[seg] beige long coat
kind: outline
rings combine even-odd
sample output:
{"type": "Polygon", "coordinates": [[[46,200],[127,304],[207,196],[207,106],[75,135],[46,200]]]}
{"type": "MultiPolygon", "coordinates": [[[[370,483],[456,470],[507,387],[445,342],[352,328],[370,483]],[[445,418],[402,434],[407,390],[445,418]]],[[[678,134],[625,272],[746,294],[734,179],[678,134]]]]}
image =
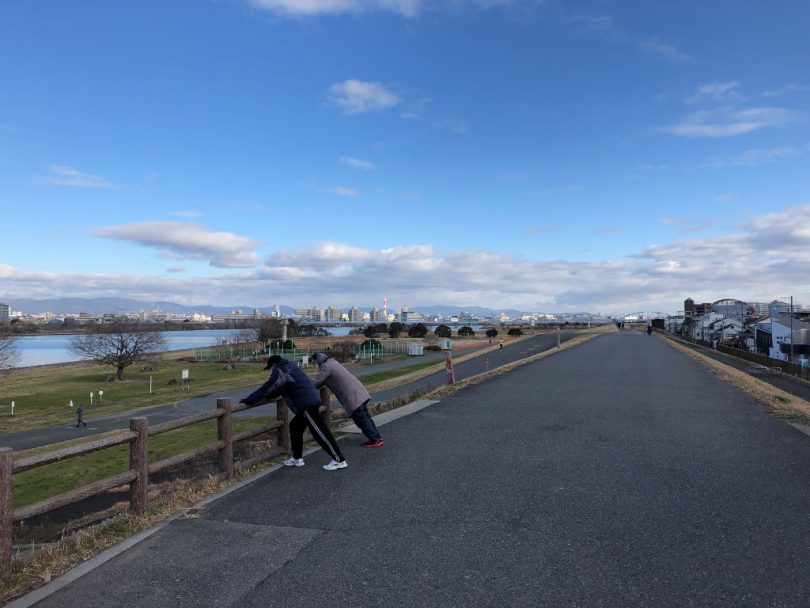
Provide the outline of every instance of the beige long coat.
{"type": "Polygon", "coordinates": [[[370,394],[359,380],[337,361],[330,358],[319,364],[319,372],[314,381],[315,387],[319,389],[324,386],[331,390],[344,408],[350,417],[356,409],[371,399],[370,394]]]}

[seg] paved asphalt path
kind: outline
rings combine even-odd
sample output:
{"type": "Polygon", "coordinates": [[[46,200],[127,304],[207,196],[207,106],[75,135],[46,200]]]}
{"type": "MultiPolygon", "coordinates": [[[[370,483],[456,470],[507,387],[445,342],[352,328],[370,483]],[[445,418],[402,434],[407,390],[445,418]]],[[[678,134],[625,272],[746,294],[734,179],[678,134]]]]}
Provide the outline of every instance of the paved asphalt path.
{"type": "MultiPolygon", "coordinates": [[[[255,387],[240,388],[150,408],[98,417],[93,416],[91,411],[86,411],[87,427],[76,428],[74,422],[7,434],[0,439],[0,445],[18,451],[110,431],[129,428],[129,419],[134,416],[146,416],[151,425],[213,409],[218,398],[228,398],[235,404],[250,393],[255,387]]],[[[511,344],[508,338],[504,350],[488,354],[490,369],[556,346],[556,334],[544,333],[511,344]]],[[[407,367],[433,358],[437,363],[444,360],[443,353],[427,352],[424,357],[402,359],[352,368],[353,373],[361,377],[365,375],[402,367],[407,367]]],[[[424,379],[372,395],[372,402],[386,401],[432,384],[436,386],[446,384],[446,373],[442,371],[424,379]]],[[[459,365],[456,369],[456,380],[485,371],[485,356],[480,361],[475,360],[459,365]]],[[[237,416],[276,416],[275,403],[240,412],[237,416]]],[[[579,334],[573,332],[562,332],[560,341],[565,341],[579,334]]],[[[479,350],[485,347],[476,347],[457,351],[456,356],[479,350]]],[[[341,405],[335,401],[335,409],[341,405]]]]}
{"type": "Polygon", "coordinates": [[[385,427],[386,447],[372,450],[359,448],[357,437],[343,440],[349,468],[332,473],[321,470],[328,457],[319,451],[307,457],[307,467],[277,470],[177,521],[43,600],[37,607],[155,606],[284,607],[302,606],[447,607],[506,606],[547,607],[806,607],[810,601],[810,438],[775,418],[762,406],[661,341],[633,330],[609,334],[466,389],[385,427]]]}

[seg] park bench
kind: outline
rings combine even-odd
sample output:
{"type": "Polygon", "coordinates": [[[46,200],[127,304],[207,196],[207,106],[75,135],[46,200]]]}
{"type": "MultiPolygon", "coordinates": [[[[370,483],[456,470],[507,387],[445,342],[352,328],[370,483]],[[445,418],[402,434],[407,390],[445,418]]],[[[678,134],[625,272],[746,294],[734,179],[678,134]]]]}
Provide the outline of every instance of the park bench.
{"type": "Polygon", "coordinates": [[[768,374],[781,375],[783,370],[779,367],[770,367],[760,364],[755,363],[751,363],[748,368],[748,371],[753,374],[757,374],[766,375],[768,374]]]}

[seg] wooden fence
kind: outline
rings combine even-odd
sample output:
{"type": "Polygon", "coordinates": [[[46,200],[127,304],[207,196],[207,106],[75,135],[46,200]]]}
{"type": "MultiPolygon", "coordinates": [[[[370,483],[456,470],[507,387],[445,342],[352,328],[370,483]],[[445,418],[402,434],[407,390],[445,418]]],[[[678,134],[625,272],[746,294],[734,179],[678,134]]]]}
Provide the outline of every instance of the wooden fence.
{"type": "MultiPolygon", "coordinates": [[[[218,454],[218,467],[223,478],[232,478],[236,467],[247,468],[263,460],[288,452],[290,445],[287,405],[283,399],[276,400],[276,420],[264,425],[235,434],[231,431],[233,414],[250,408],[243,404],[232,406],[229,399],[218,399],[214,410],[150,426],[145,417],[131,417],[129,430],[122,430],[99,440],[14,460],[12,448],[0,447],[0,582],[6,579],[11,571],[13,556],[12,536],[14,524],[128,484],[130,508],[134,513],[144,513],[148,507],[148,490],[150,477],[183,463],[205,456],[218,454]],[[16,509],[12,508],[12,478],[14,474],[123,444],[129,444],[129,469],[123,473],[82,486],[33,504],[16,509]],[[164,433],[213,419],[217,420],[217,441],[152,463],[148,459],[149,438],[164,433]],[[272,431],[276,432],[275,448],[239,462],[234,462],[234,444],[272,431]]],[[[330,393],[325,389],[321,389],[321,415],[326,424],[330,425],[330,393]]]]}

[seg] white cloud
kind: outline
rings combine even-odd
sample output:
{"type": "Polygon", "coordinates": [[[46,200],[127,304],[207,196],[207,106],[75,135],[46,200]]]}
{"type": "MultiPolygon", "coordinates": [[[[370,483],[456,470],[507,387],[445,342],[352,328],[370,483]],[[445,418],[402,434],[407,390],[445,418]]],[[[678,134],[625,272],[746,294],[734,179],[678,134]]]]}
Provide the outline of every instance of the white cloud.
{"type": "Polygon", "coordinates": [[[666,225],[673,225],[677,223],[678,221],[676,218],[672,217],[664,217],[659,220],[659,224],[666,225]]]}
{"type": "Polygon", "coordinates": [[[534,237],[547,235],[555,233],[560,230],[560,226],[548,225],[550,226],[539,227],[528,227],[519,234],[523,237],[530,238],[534,237]]]}
{"type": "Polygon", "coordinates": [[[44,182],[50,185],[87,188],[106,189],[114,188],[114,185],[101,176],[85,173],[68,166],[54,164],[49,166],[50,175],[42,179],[44,182]]]}
{"type": "Polygon", "coordinates": [[[582,26],[583,30],[615,35],[619,34],[613,17],[609,15],[579,15],[571,18],[570,21],[582,26]]]}
{"type": "Polygon", "coordinates": [[[469,131],[468,123],[464,119],[452,117],[436,121],[432,124],[437,129],[449,131],[459,135],[466,135],[469,131]]]}
{"type": "Polygon", "coordinates": [[[677,311],[686,296],[705,302],[732,296],[748,301],[770,301],[775,295],[791,292],[799,302],[810,303],[810,204],[753,218],[732,234],[686,239],[650,247],[631,257],[612,260],[577,261],[561,260],[540,261],[478,249],[459,250],[441,253],[429,245],[398,245],[377,250],[344,243],[320,242],[273,253],[262,267],[210,277],[179,274],[159,277],[122,274],[73,273],[67,275],[0,266],[5,298],[83,297],[105,295],[189,303],[231,305],[237,302],[265,306],[274,301],[295,306],[323,302],[341,306],[366,305],[379,301],[385,293],[391,302],[418,304],[438,303],[552,311],[599,310],[621,313],[639,310],[677,311]]]}
{"type": "Polygon", "coordinates": [[[169,211],[167,214],[180,217],[193,218],[200,217],[201,213],[197,211],[191,210],[179,210],[175,211],[169,211]]]}
{"type": "Polygon", "coordinates": [[[571,185],[561,186],[549,188],[535,192],[535,194],[541,196],[545,196],[563,194],[582,191],[583,190],[583,186],[577,184],[571,185]]]}
{"type": "Polygon", "coordinates": [[[690,61],[691,57],[687,54],[680,51],[674,47],[665,43],[659,39],[654,38],[639,42],[638,46],[643,49],[657,55],[661,56],[670,61],[678,63],[684,63],[690,61]]]}
{"type": "Polygon", "coordinates": [[[739,194],[735,193],[726,193],[718,195],[713,199],[717,202],[725,203],[726,202],[730,202],[739,198],[739,194]]]}
{"type": "Polygon", "coordinates": [[[331,193],[339,196],[350,197],[356,197],[360,194],[358,190],[352,188],[340,186],[332,186],[326,190],[331,193]]]}
{"type": "Polygon", "coordinates": [[[802,85],[798,85],[794,83],[790,83],[777,89],[766,91],[762,93],[762,96],[768,98],[778,97],[800,91],[806,91],[810,90],[810,86],[802,85]]]}
{"type": "Polygon", "coordinates": [[[375,165],[372,162],[348,156],[340,156],[340,163],[347,166],[358,169],[367,170],[371,170],[375,169],[375,165]]]}
{"type": "Polygon", "coordinates": [[[255,266],[260,259],[253,250],[259,243],[246,237],[239,236],[229,232],[218,232],[212,231],[201,225],[188,222],[160,221],[153,221],[104,227],[94,230],[94,235],[106,238],[132,242],[140,245],[157,249],[162,258],[169,259],[207,260],[213,267],[234,268],[255,266]]]}
{"type": "Polygon", "coordinates": [[[726,82],[717,82],[709,83],[699,86],[695,93],[686,99],[687,104],[696,104],[708,100],[714,102],[735,102],[745,100],[738,90],[740,84],[736,81],[728,81],[726,82]]]}
{"type": "Polygon", "coordinates": [[[329,101],[341,109],[343,113],[348,115],[373,111],[392,107],[400,103],[399,97],[380,83],[350,79],[340,83],[336,83],[330,86],[328,94],[329,101]]]}
{"type": "Polygon", "coordinates": [[[500,173],[497,177],[504,180],[511,181],[517,181],[524,180],[529,178],[529,174],[527,172],[515,170],[507,171],[500,173]]]}
{"type": "Polygon", "coordinates": [[[735,158],[730,160],[720,160],[709,163],[709,166],[715,167],[736,166],[754,166],[771,163],[790,158],[807,155],[810,151],[810,144],[806,144],[801,146],[785,146],[767,149],[754,149],[745,151],[735,158]]]}
{"type": "Polygon", "coordinates": [[[695,112],[689,115],[680,123],[660,128],[660,131],[678,136],[694,138],[698,137],[719,138],[731,137],[755,131],[764,128],[781,126],[798,121],[799,114],[791,110],[775,107],[762,107],[737,110],[708,110],[695,112]]]}
{"type": "Polygon", "coordinates": [[[167,272],[174,273],[181,273],[186,272],[187,268],[184,266],[171,266],[166,269],[167,272]]]}
{"type": "MultiPolygon", "coordinates": [[[[297,17],[312,17],[320,15],[337,15],[351,13],[387,12],[410,18],[418,16],[426,2],[422,0],[247,0],[248,4],[258,9],[267,11],[280,16],[297,17]]],[[[471,7],[482,9],[491,9],[518,6],[534,7],[544,5],[546,0],[444,0],[440,2],[435,1],[428,3],[435,8],[464,9],[471,7]]]]}
{"type": "Polygon", "coordinates": [[[416,16],[419,12],[422,4],[422,0],[249,0],[250,5],[279,15],[294,16],[334,15],[345,13],[357,13],[375,11],[386,11],[409,17],[416,16]]]}

